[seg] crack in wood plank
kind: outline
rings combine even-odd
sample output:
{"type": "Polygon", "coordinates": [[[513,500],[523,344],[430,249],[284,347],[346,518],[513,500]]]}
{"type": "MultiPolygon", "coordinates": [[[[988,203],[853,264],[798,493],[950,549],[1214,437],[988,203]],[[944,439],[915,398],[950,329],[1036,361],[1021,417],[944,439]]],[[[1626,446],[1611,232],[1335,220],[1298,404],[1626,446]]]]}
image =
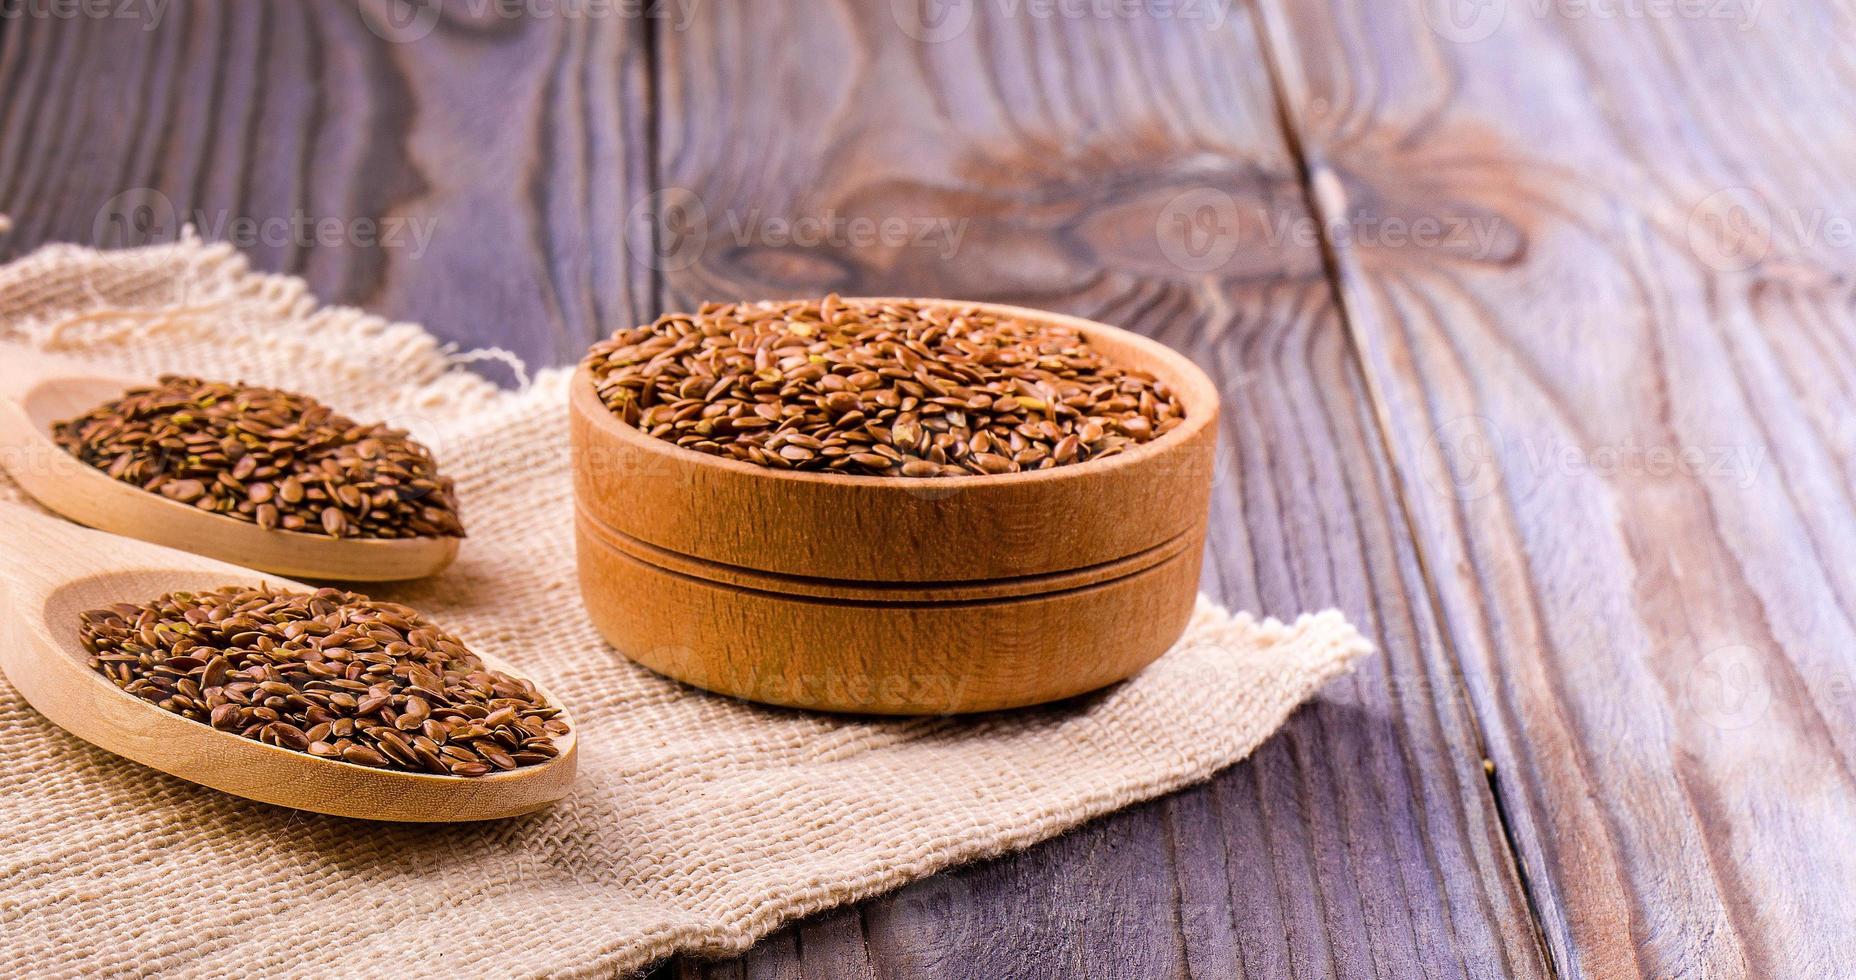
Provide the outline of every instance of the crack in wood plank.
{"type": "MultiPolygon", "coordinates": [[[[1328,231],[1328,221],[1343,219],[1347,213],[1342,190],[1329,169],[1311,169],[1297,116],[1295,95],[1302,95],[1297,48],[1287,39],[1285,24],[1274,0],[1252,0],[1257,31],[1284,142],[1295,164],[1305,199],[1316,220],[1322,260],[1337,315],[1347,333],[1350,358],[1365,386],[1373,419],[1378,451],[1388,458],[1394,453],[1387,404],[1362,353],[1356,318],[1350,315],[1349,304],[1342,287],[1340,248],[1328,231]]],[[[1501,831],[1507,865],[1527,905],[1528,917],[1540,961],[1553,977],[1561,973],[1548,950],[1542,921],[1524,858],[1515,842],[1515,834],[1498,790],[1498,771],[1483,753],[1484,738],[1478,716],[1473,711],[1467,716],[1470,732],[1486,770],[1488,791],[1501,831]]],[[[1426,601],[1434,617],[1443,622],[1445,614],[1427,553],[1420,544],[1414,554],[1426,601]]],[[[1394,488],[1398,513],[1411,540],[1422,541],[1407,498],[1408,490],[1400,483],[1394,488]]],[[[1458,697],[1467,702],[1467,689],[1456,651],[1447,634],[1443,641],[1458,697]]]]}
{"type": "Polygon", "coordinates": [[[447,340],[513,346],[534,363],[559,363],[611,328],[690,301],[854,288],[1019,300],[1123,323],[1185,350],[1215,373],[1230,407],[1205,587],[1235,606],[1280,613],[1337,603],[1379,641],[1381,654],[1293,718],[1275,740],[1209,784],[1098,822],[1023,854],[937,876],[889,897],[800,922],[728,965],[674,961],[665,973],[835,976],[1039,973],[1544,975],[1523,895],[1511,883],[1499,814],[1478,769],[1481,746],[1442,649],[1447,630],[1426,601],[1420,558],[1398,516],[1398,485],[1321,251],[1273,236],[1308,219],[1307,182],[1290,159],[1252,25],[1013,18],[993,9],[964,36],[927,44],[905,37],[877,6],[790,4],[712,11],[683,31],[651,22],[566,36],[556,23],[447,23],[425,41],[395,45],[370,37],[347,7],[304,5],[300,24],[275,11],[178,17],[151,37],[10,26],[0,49],[0,76],[20,98],[0,102],[0,201],[31,221],[7,248],[87,237],[98,204],[128,184],[160,188],[176,205],[266,216],[322,209],[344,219],[399,211],[436,216],[446,234],[420,262],[384,262],[377,278],[327,256],[254,250],[258,264],[301,269],[321,295],[426,324],[447,340]],[[966,235],[950,257],[933,248],[771,245],[764,233],[739,241],[728,217],[825,215],[964,219],[966,235]],[[688,268],[660,267],[662,214],[630,210],[655,190],[680,183],[703,195],[722,224],[688,268]],[[1241,221],[1223,264],[1181,264],[1177,201],[1206,189],[1227,196],[1241,221]],[[291,155],[285,164],[211,150],[250,145],[291,155]],[[46,166],[51,158],[106,161],[110,170],[46,166]],[[77,112],[97,121],[68,133],[56,122],[77,112]],[[244,87],[261,50],[266,84],[244,87]],[[7,173],[29,144],[47,153],[7,173]]]}
{"type": "Polygon", "coordinates": [[[1335,279],[1451,649],[1499,776],[1494,786],[1553,965],[1566,974],[1848,973],[1850,852],[1837,832],[1856,814],[1856,783],[1849,770],[1851,704],[1836,691],[1855,629],[1850,612],[1849,443],[1817,420],[1850,415],[1846,378],[1812,351],[1841,352],[1856,333],[1846,295],[1851,248],[1797,223],[1840,217],[1826,202],[1848,199],[1848,141],[1819,132],[1817,106],[1846,102],[1851,65],[1821,52],[1807,15],[1772,10],[1738,26],[1705,17],[1585,23],[1557,6],[1515,11],[1485,38],[1451,38],[1410,6],[1332,2],[1266,6],[1286,65],[1283,89],[1309,164],[1314,207],[1349,231],[1384,216],[1348,193],[1419,183],[1442,212],[1479,198],[1514,227],[1518,247],[1480,262],[1356,241],[1334,247],[1335,279]],[[1778,82],[1788,97],[1759,112],[1723,112],[1724,105],[1755,105],[1778,82]]]}

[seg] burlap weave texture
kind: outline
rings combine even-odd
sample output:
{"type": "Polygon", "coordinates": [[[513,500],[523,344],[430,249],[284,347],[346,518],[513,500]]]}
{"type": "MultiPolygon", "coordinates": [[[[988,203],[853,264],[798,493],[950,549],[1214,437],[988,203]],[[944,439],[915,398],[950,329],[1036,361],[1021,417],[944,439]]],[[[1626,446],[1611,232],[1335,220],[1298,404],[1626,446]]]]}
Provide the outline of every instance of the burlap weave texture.
{"type": "MultiPolygon", "coordinates": [[[[1292,709],[1369,647],[1339,613],[1328,611],[1285,624],[1230,615],[1203,599],[1185,639],[1151,668],[1106,692],[1051,708],[966,719],[864,720],[764,708],[703,694],[635,667],[602,644],[579,605],[573,566],[563,370],[544,371],[523,391],[502,391],[464,370],[422,329],[316,303],[299,280],[252,273],[231,249],[185,241],[121,254],[53,246],[0,270],[0,341],[28,344],[141,376],[177,369],[304,390],[356,416],[408,424],[456,476],[470,536],[455,567],[434,580],[372,592],[415,604],[474,644],[520,666],[569,705],[581,729],[581,777],[567,801],[531,817],[480,825],[402,826],[330,818],[241,801],[105,754],[53,727],[0,682],[0,818],[9,830],[0,855],[0,974],[23,975],[167,972],[194,975],[612,975],[680,950],[737,952],[790,918],[881,892],[950,865],[1027,846],[1085,820],[1204,778],[1247,755],[1292,709]]],[[[0,499],[19,499],[19,488],[0,477],[0,499]]]]}

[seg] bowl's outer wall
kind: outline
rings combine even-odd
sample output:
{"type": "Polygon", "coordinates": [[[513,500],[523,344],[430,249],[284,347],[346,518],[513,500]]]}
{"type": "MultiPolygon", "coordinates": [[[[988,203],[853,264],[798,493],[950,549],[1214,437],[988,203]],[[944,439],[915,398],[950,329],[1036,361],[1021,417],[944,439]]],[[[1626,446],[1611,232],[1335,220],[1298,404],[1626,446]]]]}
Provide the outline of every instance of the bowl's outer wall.
{"type": "Polygon", "coordinates": [[[1111,459],[1025,474],[924,480],[789,473],[684,450],[619,422],[600,402],[584,367],[573,380],[571,403],[577,504],[612,530],[667,550],[715,562],[790,575],[861,581],[946,582],[1018,577],[1096,565],[1161,545],[1204,523],[1215,466],[1217,396],[1209,381],[1191,362],[1151,341],[1098,323],[1002,306],[998,308],[1073,325],[1122,362],[1148,369],[1169,383],[1185,403],[1188,423],[1167,436],[1111,459]]]}
{"type": "Polygon", "coordinates": [[[1194,606],[1214,472],[1218,401],[1210,382],[1191,362],[1151,341],[1097,323],[1000,306],[1001,311],[1062,322],[1083,331],[1118,361],[1153,371],[1184,400],[1188,422],[1167,436],[1111,459],[1025,474],[922,480],[789,473],[684,450],[623,424],[601,404],[584,367],[573,378],[571,400],[579,574],[584,600],[597,627],[621,653],[658,672],[706,689],[759,701],[815,709],[887,714],[952,713],[1031,705],[1080,694],[1123,679],[1163,654],[1182,634],[1194,606]],[[1120,561],[1131,570],[1091,568],[1120,561]]]}
{"type": "Polygon", "coordinates": [[[655,671],[708,690],[762,702],[813,709],[878,714],[944,714],[1029,706],[1082,694],[1126,678],[1163,654],[1180,637],[1193,611],[1202,554],[1202,527],[1185,550],[1155,567],[1098,585],[1003,601],[834,603],[739,588],[682,575],[642,562],[613,546],[582,521],[578,536],[579,578],[587,606],[597,628],[619,652],[655,671]]]}

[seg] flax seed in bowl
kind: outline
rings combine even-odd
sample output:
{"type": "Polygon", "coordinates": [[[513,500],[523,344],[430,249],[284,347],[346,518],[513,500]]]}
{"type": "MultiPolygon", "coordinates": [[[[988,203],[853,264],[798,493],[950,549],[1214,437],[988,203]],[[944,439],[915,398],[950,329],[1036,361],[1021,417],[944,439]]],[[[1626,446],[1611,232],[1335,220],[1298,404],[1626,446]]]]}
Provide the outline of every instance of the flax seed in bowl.
{"type": "Polygon", "coordinates": [[[684,448],[779,469],[895,477],[947,477],[1015,473],[1104,459],[1164,435],[1185,422],[1182,407],[1167,384],[1145,370],[1117,364],[1074,327],[987,309],[908,301],[863,302],[830,296],[814,301],[706,304],[695,314],[670,314],[593,346],[584,361],[602,402],[628,425],[684,448]]]}
{"type": "Polygon", "coordinates": [[[1208,504],[1218,402],[1213,386],[1191,362],[1156,342],[1103,324],[1024,308],[955,301],[829,298],[817,301],[712,305],[620,333],[591,349],[571,387],[582,588],[595,621],[618,649],[654,669],[711,689],[775,703],[881,713],[964,711],[1035,703],[1094,689],[1125,677],[1163,652],[1182,632],[1193,602],[1208,504]]]}

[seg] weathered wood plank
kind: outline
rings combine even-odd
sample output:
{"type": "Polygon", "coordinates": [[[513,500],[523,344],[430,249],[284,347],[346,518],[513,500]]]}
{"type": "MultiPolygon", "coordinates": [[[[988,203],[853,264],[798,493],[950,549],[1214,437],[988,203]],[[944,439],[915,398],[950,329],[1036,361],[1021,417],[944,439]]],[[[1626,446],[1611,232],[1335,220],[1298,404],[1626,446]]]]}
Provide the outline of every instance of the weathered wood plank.
{"type": "Polygon", "coordinates": [[[625,220],[647,177],[648,110],[641,20],[636,17],[503,17],[493,5],[445,5],[443,19],[394,25],[394,0],[321,0],[299,4],[229,4],[175,0],[158,17],[13,17],[5,39],[6,98],[0,101],[0,211],[13,215],[14,231],[0,240],[0,258],[17,256],[49,240],[107,244],[170,239],[189,221],[206,237],[236,241],[259,268],[304,276],[321,297],[422,323],[465,348],[502,345],[533,364],[567,362],[595,338],[648,314],[650,270],[627,254],[625,220]]]}
{"type": "Polygon", "coordinates": [[[1856,546],[1851,526],[1851,242],[1846,232],[1856,140],[1836,119],[1853,86],[1847,25],[1809,5],[1456,5],[1352,2],[1267,3],[1266,21],[1319,211],[1347,240],[1331,235],[1346,308],[1398,472],[1398,483],[1482,728],[1552,957],[1563,973],[1602,976],[1818,976],[1856,973],[1856,781],[1851,778],[1851,582],[1856,546]],[[1490,238],[1455,248],[1395,244],[1373,235],[1391,218],[1478,222],[1490,238]]]}
{"type": "Polygon", "coordinates": [[[688,31],[659,34],[660,172],[665,303],[819,293],[958,295],[1045,305],[1144,330],[1186,351],[1217,376],[1229,411],[1205,585],[1234,606],[1286,613],[1338,604],[1375,636],[1384,652],[1291,721],[1283,735],[1214,783],[1084,827],[1024,854],[939,876],[768,940],[743,962],[666,967],[665,975],[1106,976],[1542,975],[1546,970],[1501,835],[1453,668],[1443,653],[1362,383],[1307,223],[1294,162],[1282,142],[1255,32],[1240,9],[1218,27],[1183,20],[1013,17],[989,5],[968,5],[965,28],[912,37],[883,7],[767,3],[704,11],[688,31]],[[867,936],[865,948],[812,964],[807,928],[867,936]],[[852,221],[890,218],[925,234],[921,240],[851,241],[852,221]],[[845,237],[791,241],[800,218],[835,220],[845,237]]]}
{"type": "Polygon", "coordinates": [[[6,255],[55,239],[96,241],[97,214],[126,189],[159,190],[181,215],[429,219],[432,235],[422,255],[285,241],[248,248],[259,266],[304,274],[322,294],[421,322],[467,346],[500,342],[532,361],[561,363],[616,323],[646,317],[657,303],[837,290],[957,294],[1046,305],[1130,325],[1181,347],[1216,373],[1231,409],[1206,587],[1237,607],[1287,612],[1338,603],[1379,641],[1383,653],[1290,723],[1283,736],[1212,784],[1088,826],[1026,854],[937,877],[885,899],[795,925],[730,964],[671,963],[665,973],[757,976],[970,975],[1033,973],[1319,976],[1337,972],[1539,975],[1543,969],[1479,766],[1480,757],[1392,491],[1385,455],[1315,247],[1294,235],[1307,215],[1293,163],[1282,145],[1253,27],[1239,10],[1220,21],[1019,17],[976,5],[980,18],[955,31],[888,20],[888,11],[795,4],[700,10],[688,24],[445,19],[405,44],[383,40],[347,5],[177,5],[161,26],[21,23],[0,46],[0,77],[19,98],[0,99],[0,208],[21,219],[6,255]],[[796,246],[775,220],[832,216],[837,237],[796,246]],[[909,218],[898,236],[853,220],[909,218]]]}

